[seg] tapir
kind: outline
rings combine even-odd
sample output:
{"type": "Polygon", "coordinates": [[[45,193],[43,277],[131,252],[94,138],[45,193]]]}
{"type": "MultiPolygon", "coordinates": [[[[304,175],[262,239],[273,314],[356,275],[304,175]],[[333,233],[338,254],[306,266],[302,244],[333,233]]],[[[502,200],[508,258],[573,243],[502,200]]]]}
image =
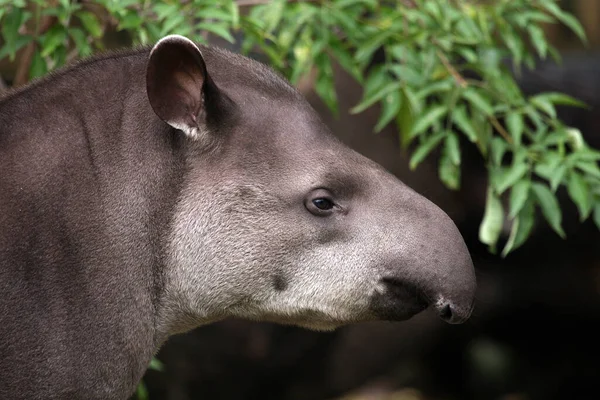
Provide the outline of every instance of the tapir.
{"type": "Polygon", "coordinates": [[[133,393],[153,355],[169,336],[230,317],[287,324],[317,330],[330,330],[348,324],[374,320],[397,321],[407,319],[431,306],[448,323],[462,323],[470,317],[476,284],[473,264],[462,236],[448,215],[374,162],[345,146],[330,132],[304,98],[285,79],[261,63],[221,49],[198,45],[183,36],[169,35],[150,47],[101,55],[80,62],[4,95],[0,100],[0,399],[125,399],[133,393]]]}

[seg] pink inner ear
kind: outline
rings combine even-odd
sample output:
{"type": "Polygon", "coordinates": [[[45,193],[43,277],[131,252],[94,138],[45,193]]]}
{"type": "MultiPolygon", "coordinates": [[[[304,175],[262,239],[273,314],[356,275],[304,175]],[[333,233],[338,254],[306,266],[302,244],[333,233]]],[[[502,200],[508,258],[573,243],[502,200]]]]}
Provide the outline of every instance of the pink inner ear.
{"type": "Polygon", "coordinates": [[[203,104],[203,89],[206,68],[200,51],[194,44],[183,39],[177,38],[170,40],[166,40],[157,44],[151,53],[147,71],[147,90],[150,103],[154,111],[162,120],[179,129],[192,128],[198,128],[197,116],[201,113],[203,104]]]}

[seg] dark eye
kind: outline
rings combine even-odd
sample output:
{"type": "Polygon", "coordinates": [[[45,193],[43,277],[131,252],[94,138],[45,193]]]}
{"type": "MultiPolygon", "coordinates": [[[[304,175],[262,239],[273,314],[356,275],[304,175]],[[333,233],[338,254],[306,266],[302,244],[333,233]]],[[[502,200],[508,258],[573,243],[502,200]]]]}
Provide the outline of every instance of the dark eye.
{"type": "Polygon", "coordinates": [[[320,210],[325,211],[333,209],[334,205],[334,203],[330,200],[326,198],[317,198],[312,200],[312,202],[316,208],[320,210]]]}
{"type": "Polygon", "coordinates": [[[324,189],[318,189],[309,194],[309,195],[305,200],[305,206],[307,210],[311,213],[316,216],[327,216],[332,214],[338,208],[335,202],[334,202],[332,194],[328,190],[324,189]]]}

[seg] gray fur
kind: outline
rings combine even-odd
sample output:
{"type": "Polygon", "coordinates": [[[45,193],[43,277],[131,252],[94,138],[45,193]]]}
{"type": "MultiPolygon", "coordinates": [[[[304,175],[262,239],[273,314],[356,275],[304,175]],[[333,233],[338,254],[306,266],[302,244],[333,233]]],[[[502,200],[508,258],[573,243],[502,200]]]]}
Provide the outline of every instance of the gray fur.
{"type": "Polygon", "coordinates": [[[123,399],[132,393],[154,353],[169,336],[228,317],[240,317],[325,330],[360,321],[408,319],[431,303],[450,322],[463,322],[470,314],[475,286],[472,262],[459,231],[445,213],[374,163],[346,147],[333,137],[301,95],[266,66],[223,50],[196,46],[181,38],[173,37],[161,42],[152,59],[149,48],[98,57],[63,70],[0,99],[0,381],[0,398],[47,399],[52,398],[123,399]],[[327,189],[336,205],[327,217],[309,213],[312,197],[327,189]],[[165,72],[172,50],[181,55],[181,69],[165,72]],[[170,72],[180,92],[163,85],[170,72]]]}

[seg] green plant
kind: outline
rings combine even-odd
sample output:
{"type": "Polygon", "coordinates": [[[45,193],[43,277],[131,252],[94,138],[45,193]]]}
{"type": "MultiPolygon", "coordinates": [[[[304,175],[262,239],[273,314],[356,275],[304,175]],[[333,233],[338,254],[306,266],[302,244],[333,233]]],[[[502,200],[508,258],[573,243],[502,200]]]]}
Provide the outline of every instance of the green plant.
{"type": "MultiPolygon", "coordinates": [[[[138,384],[136,391],[135,396],[137,400],[148,400],[149,398],[148,392],[145,384],[143,380],[138,384]]],[[[161,372],[164,371],[164,366],[161,361],[154,357],[151,361],[148,367],[148,370],[153,370],[161,372]]]]}
{"type": "Polygon", "coordinates": [[[414,169],[437,148],[441,149],[438,178],[450,189],[459,189],[461,181],[461,137],[476,146],[488,171],[487,205],[480,228],[480,240],[495,252],[505,217],[512,221],[511,233],[502,250],[503,256],[521,246],[531,234],[537,208],[557,234],[564,238],[561,209],[556,197],[557,188],[564,187],[578,208],[581,222],[591,217],[600,228],[600,152],[587,146],[580,132],[567,126],[557,118],[556,105],[585,106],[580,102],[562,93],[545,93],[526,98],[521,92],[505,59],[510,56],[514,70],[535,65],[536,58],[561,58],[545,37],[543,24],[563,23],[585,41],[583,29],[574,17],[559,8],[556,0],[418,0],[384,1],[369,0],[275,1],[219,0],[157,1],[105,0],[73,2],[66,0],[0,1],[1,48],[0,57],[14,60],[19,49],[25,54],[16,66],[22,78],[40,76],[72,59],[90,54],[105,47],[107,32],[123,32],[136,44],[150,43],[167,34],[178,33],[206,43],[209,32],[233,42],[235,32],[243,32],[242,52],[260,48],[273,66],[295,83],[311,70],[316,71],[315,90],[332,111],[337,113],[337,99],[333,84],[333,62],[337,62],[364,86],[363,98],[351,111],[359,113],[376,104],[381,104],[381,113],[374,130],[379,131],[389,124],[396,124],[403,147],[411,150],[410,167],[414,169]],[[384,61],[370,68],[376,51],[383,51],[384,61]]]}

